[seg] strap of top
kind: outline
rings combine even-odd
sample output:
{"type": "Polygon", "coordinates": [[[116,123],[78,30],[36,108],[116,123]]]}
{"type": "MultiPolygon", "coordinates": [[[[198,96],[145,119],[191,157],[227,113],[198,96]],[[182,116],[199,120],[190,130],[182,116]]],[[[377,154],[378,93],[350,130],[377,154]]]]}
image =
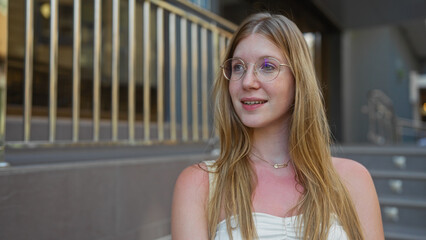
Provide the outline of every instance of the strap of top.
{"type": "Polygon", "coordinates": [[[203,161],[206,165],[209,172],[209,200],[212,198],[216,183],[215,178],[216,174],[214,173],[216,169],[213,165],[214,165],[215,161],[216,160],[205,160],[207,161],[203,161]]]}

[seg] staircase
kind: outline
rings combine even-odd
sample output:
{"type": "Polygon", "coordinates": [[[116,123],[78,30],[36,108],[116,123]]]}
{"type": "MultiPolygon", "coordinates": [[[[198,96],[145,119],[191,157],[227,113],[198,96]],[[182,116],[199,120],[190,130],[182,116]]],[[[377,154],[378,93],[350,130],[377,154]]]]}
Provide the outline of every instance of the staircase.
{"type": "Polygon", "coordinates": [[[334,156],[349,158],[357,161],[367,167],[373,178],[380,202],[386,240],[415,240],[426,239],[426,148],[402,146],[343,146],[343,147],[333,147],[334,156]]]}

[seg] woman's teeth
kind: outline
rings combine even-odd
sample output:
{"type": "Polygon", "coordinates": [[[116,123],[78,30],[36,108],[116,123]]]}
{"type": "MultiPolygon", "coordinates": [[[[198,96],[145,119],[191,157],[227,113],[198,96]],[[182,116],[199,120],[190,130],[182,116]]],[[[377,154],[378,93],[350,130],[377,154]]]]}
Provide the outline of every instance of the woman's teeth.
{"type": "Polygon", "coordinates": [[[266,102],[267,101],[244,101],[243,104],[248,105],[262,104],[266,102]]]}

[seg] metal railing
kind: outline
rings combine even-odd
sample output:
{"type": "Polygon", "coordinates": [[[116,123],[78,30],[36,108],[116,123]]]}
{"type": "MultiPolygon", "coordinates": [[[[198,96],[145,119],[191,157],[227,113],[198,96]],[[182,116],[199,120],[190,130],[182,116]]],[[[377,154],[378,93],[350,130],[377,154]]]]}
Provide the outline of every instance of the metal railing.
{"type": "Polygon", "coordinates": [[[382,91],[378,90],[372,90],[369,94],[367,107],[368,107],[369,124],[368,137],[369,140],[377,144],[383,144],[391,142],[397,142],[399,136],[396,131],[396,118],[393,107],[393,104],[390,98],[387,97],[382,91]]]}
{"type": "MultiPolygon", "coordinates": [[[[32,123],[34,27],[34,6],[32,0],[26,0],[25,27],[25,47],[23,121],[23,138],[18,141],[5,141],[6,95],[6,83],[7,55],[0,55],[0,88],[1,92],[0,133],[0,154],[4,154],[4,147],[48,146],[84,144],[145,144],[184,141],[207,141],[212,131],[208,98],[211,85],[219,68],[219,59],[225,48],[226,43],[236,28],[235,25],[209,12],[187,2],[178,0],[172,1],[148,0],[141,1],[131,0],[122,4],[119,0],[112,0],[112,32],[111,63],[111,96],[110,139],[100,139],[101,127],[100,109],[102,77],[101,61],[106,61],[101,57],[103,35],[102,22],[102,10],[103,0],[94,0],[93,39],[93,77],[92,140],[82,141],[80,132],[81,119],[80,114],[81,92],[81,38],[82,0],[74,0],[73,5],[72,90],[72,133],[70,140],[57,140],[58,60],[58,0],[50,0],[50,13],[49,74],[48,139],[44,141],[35,141],[31,134],[32,123]],[[120,79],[120,7],[127,3],[128,47],[127,57],[128,65],[128,79],[120,79]],[[125,81],[127,85],[127,139],[118,138],[119,120],[119,87],[125,81]],[[143,101],[142,121],[136,122],[136,93],[135,88],[137,71],[143,69],[142,79],[143,101]],[[142,66],[136,65],[139,48],[142,48],[143,56],[142,66]],[[139,123],[143,129],[143,138],[138,138],[135,133],[139,123]],[[137,21],[136,9],[143,9],[142,23],[137,21]],[[152,91],[156,91],[156,109],[153,109],[152,98],[152,91]],[[150,120],[154,111],[156,122],[150,120]],[[152,130],[157,129],[154,139],[152,130]],[[138,32],[137,27],[143,30],[142,34],[138,32]],[[137,38],[141,35],[142,39],[137,38]]],[[[0,33],[0,41],[7,40],[7,29],[0,33]]],[[[7,7],[5,15],[7,20],[7,7]]]]}
{"type": "Polygon", "coordinates": [[[6,112],[6,104],[7,82],[7,69],[8,33],[8,1],[2,1],[3,4],[0,3],[0,167],[5,167],[9,165],[4,161],[5,139],[5,134],[6,112]]]}
{"type": "Polygon", "coordinates": [[[372,142],[379,145],[388,144],[399,143],[403,141],[406,136],[410,137],[416,140],[420,139],[422,136],[426,138],[426,125],[409,119],[405,119],[397,116],[395,113],[392,100],[387,95],[381,91],[376,89],[369,92],[368,103],[364,112],[368,114],[369,121],[367,138],[372,142]]]}

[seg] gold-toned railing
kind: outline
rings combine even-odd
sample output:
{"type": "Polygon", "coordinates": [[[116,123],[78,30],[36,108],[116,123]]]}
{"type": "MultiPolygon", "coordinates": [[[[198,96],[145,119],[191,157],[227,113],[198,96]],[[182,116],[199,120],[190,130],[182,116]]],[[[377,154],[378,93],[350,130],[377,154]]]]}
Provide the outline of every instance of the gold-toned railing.
{"type": "Polygon", "coordinates": [[[7,64],[8,48],[7,50],[8,42],[8,1],[2,1],[3,4],[0,4],[0,167],[5,167],[9,165],[4,161],[5,141],[6,110],[6,104],[7,82],[7,64]]]}
{"type": "MultiPolygon", "coordinates": [[[[31,135],[33,87],[34,7],[32,0],[26,0],[25,27],[25,44],[23,122],[23,138],[18,141],[5,141],[5,104],[7,57],[0,55],[0,87],[1,91],[0,136],[1,154],[5,147],[48,146],[83,144],[145,144],[167,142],[207,141],[211,132],[211,116],[209,116],[209,89],[219,67],[219,58],[236,26],[212,13],[180,0],[171,1],[149,0],[142,1],[128,0],[128,57],[127,102],[128,106],[126,123],[128,135],[126,139],[118,139],[119,117],[119,84],[125,80],[120,79],[120,0],[112,0],[111,96],[111,139],[100,139],[100,122],[102,58],[102,14],[103,0],[94,0],[93,49],[93,80],[92,137],[90,141],[82,141],[79,128],[81,123],[80,111],[81,93],[81,26],[82,0],[74,0],[73,5],[72,90],[72,135],[69,140],[57,140],[58,62],[58,17],[58,0],[50,0],[49,86],[48,127],[48,139],[44,141],[34,141],[31,135]],[[142,122],[137,122],[135,116],[136,108],[135,75],[139,68],[143,68],[143,101],[142,122]],[[152,107],[151,101],[152,79],[155,74],[156,88],[156,122],[151,121],[152,107]],[[143,56],[142,66],[136,66],[137,48],[142,48],[143,56]],[[143,7],[142,24],[136,21],[136,7],[143,7]],[[137,138],[135,132],[138,123],[143,125],[143,138],[137,138]],[[143,39],[138,39],[136,24],[141,25],[143,39]],[[155,127],[157,132],[154,139],[152,132],[155,127]],[[166,86],[169,92],[166,103],[166,86]],[[157,61],[152,62],[154,53],[157,61]],[[150,43],[155,39],[155,47],[150,43]],[[180,93],[176,91],[177,87],[181,89],[180,93]],[[175,102],[180,102],[179,107],[175,102]],[[168,119],[164,119],[167,113],[168,119]]],[[[0,40],[7,39],[7,30],[1,29],[0,40]]],[[[7,9],[1,13],[8,15],[7,9]]]]}

